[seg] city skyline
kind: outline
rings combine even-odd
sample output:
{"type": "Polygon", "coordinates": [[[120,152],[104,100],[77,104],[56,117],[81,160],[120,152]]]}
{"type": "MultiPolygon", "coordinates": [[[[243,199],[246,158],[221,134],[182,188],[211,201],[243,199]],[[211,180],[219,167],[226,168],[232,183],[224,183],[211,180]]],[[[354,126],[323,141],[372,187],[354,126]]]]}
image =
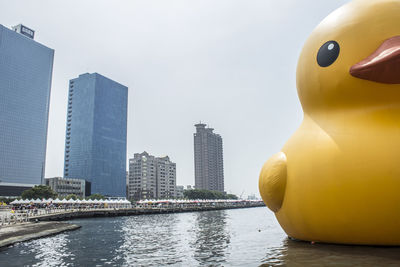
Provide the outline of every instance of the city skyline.
{"type": "Polygon", "coordinates": [[[266,158],[278,151],[300,123],[302,116],[296,93],[295,72],[297,57],[309,33],[326,15],[346,1],[331,1],[317,2],[309,0],[300,3],[295,1],[277,2],[253,1],[249,3],[233,1],[190,3],[179,1],[169,4],[161,1],[133,2],[118,1],[111,3],[104,1],[67,2],[57,3],[46,1],[41,5],[27,1],[4,2],[0,11],[2,24],[8,27],[22,23],[36,30],[35,39],[56,49],[49,122],[46,171],[46,177],[62,176],[67,102],[67,89],[69,79],[85,72],[98,72],[119,81],[133,90],[129,97],[127,158],[132,157],[135,151],[151,150],[156,155],[169,154],[179,165],[177,183],[186,185],[194,183],[192,125],[200,120],[209,122],[211,127],[216,127],[224,138],[225,188],[228,193],[259,194],[257,189],[259,171],[266,158]],[[87,13],[94,14],[87,21],[87,13]],[[74,13],[74,21],[69,15],[74,13]]]}

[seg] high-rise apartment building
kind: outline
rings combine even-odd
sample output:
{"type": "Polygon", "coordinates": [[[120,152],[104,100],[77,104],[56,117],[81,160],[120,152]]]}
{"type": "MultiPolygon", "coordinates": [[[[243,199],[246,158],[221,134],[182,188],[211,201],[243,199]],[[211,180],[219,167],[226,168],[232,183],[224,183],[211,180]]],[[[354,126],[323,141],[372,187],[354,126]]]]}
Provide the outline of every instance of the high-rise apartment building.
{"type": "Polygon", "coordinates": [[[88,180],[91,184],[91,189],[92,193],[97,193],[108,196],[126,196],[126,150],[127,128],[127,104],[128,88],[114,81],[96,73],[91,74],[87,73],[79,76],[78,78],[70,80],[69,87],[65,146],[64,177],[69,178],[76,178],[88,180]]]}
{"type": "Polygon", "coordinates": [[[204,189],[224,192],[224,180],[223,157],[223,147],[221,135],[213,133],[214,128],[206,128],[206,124],[199,123],[195,125],[196,129],[196,133],[194,133],[194,150],[195,172],[195,189],[204,189]]]}
{"type": "Polygon", "coordinates": [[[129,175],[128,194],[128,198],[137,200],[142,199],[152,199],[157,198],[157,187],[156,183],[157,181],[156,177],[157,173],[157,164],[156,160],[154,156],[150,155],[146,152],[141,153],[135,153],[133,158],[129,159],[129,175]]]}
{"type": "Polygon", "coordinates": [[[157,198],[166,199],[172,198],[176,197],[176,164],[170,161],[169,156],[161,157],[156,158],[157,166],[157,198]]]}
{"type": "Polygon", "coordinates": [[[20,24],[10,29],[0,25],[0,196],[18,196],[27,188],[44,183],[44,178],[48,120],[50,93],[52,77],[54,50],[34,41],[34,31],[20,24]]]}
{"type": "Polygon", "coordinates": [[[135,153],[133,158],[129,160],[129,175],[128,194],[128,198],[137,200],[142,199],[150,199],[171,198],[176,196],[176,164],[170,161],[169,156],[161,157],[155,157],[145,152],[141,153],[135,153]]]}

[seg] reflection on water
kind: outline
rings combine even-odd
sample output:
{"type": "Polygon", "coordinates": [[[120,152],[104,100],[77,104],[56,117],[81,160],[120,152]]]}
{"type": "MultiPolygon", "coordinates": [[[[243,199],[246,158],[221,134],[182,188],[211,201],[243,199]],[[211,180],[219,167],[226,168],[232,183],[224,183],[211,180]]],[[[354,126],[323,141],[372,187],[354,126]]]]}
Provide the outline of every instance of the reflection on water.
{"type": "Polygon", "coordinates": [[[244,209],[190,213],[137,216],[110,218],[81,219],[72,221],[81,225],[81,229],[46,238],[18,244],[0,252],[0,266],[163,266],[167,265],[178,266],[330,266],[400,266],[400,248],[325,245],[319,244],[312,245],[308,242],[300,242],[289,240],[281,229],[274,217],[266,208],[244,209]]]}
{"type": "Polygon", "coordinates": [[[21,250],[21,254],[32,254],[36,256],[31,261],[32,266],[68,266],[64,262],[64,258],[75,258],[72,252],[67,250],[67,243],[69,242],[64,233],[59,235],[44,239],[40,239],[32,241],[32,246],[25,248],[21,250]]]}
{"type": "Polygon", "coordinates": [[[210,212],[200,212],[196,214],[196,221],[194,226],[195,232],[195,237],[191,244],[194,251],[194,257],[200,264],[204,264],[206,265],[212,263],[217,264],[221,264],[226,261],[226,251],[230,242],[230,234],[226,227],[226,222],[227,218],[226,211],[214,211],[210,212]]]}
{"type": "MultiPolygon", "coordinates": [[[[123,243],[117,251],[123,257],[123,265],[146,265],[150,263],[156,265],[164,265],[171,264],[191,266],[201,263],[205,264],[222,262],[225,260],[224,255],[224,250],[228,247],[229,239],[229,235],[226,231],[225,227],[226,221],[226,215],[225,211],[214,211],[205,213],[189,213],[178,216],[175,214],[169,214],[146,216],[135,216],[126,218],[123,225],[121,235],[123,239],[123,243]]],[[[117,262],[114,258],[113,262],[117,262]]]]}
{"type": "Polygon", "coordinates": [[[362,246],[337,245],[325,244],[315,244],[313,245],[309,242],[294,241],[286,238],[281,247],[277,247],[275,253],[275,257],[271,257],[271,255],[267,254],[263,261],[265,263],[261,266],[281,265],[296,266],[400,266],[400,247],[384,247],[362,246]]]}
{"type": "Polygon", "coordinates": [[[180,243],[180,237],[173,234],[176,231],[180,224],[179,218],[170,214],[164,214],[166,215],[140,216],[127,217],[124,219],[123,226],[121,230],[121,236],[123,240],[123,244],[117,249],[118,254],[123,258],[124,265],[144,265],[151,259],[152,264],[160,265],[171,264],[181,262],[180,257],[175,257],[178,253],[176,245],[180,243]]]}

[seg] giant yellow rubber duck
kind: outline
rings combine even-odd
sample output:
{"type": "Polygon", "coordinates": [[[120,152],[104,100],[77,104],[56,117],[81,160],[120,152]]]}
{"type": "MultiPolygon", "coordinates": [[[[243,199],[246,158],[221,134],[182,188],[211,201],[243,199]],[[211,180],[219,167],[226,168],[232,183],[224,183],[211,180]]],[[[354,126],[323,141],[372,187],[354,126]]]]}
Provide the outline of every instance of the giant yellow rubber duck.
{"type": "Polygon", "coordinates": [[[298,239],[318,242],[373,245],[400,245],[400,0],[355,0],[345,5],[332,13],[318,25],[306,42],[300,56],[297,69],[297,89],[304,113],[303,123],[281,150],[265,163],[260,174],[259,187],[262,198],[266,204],[275,214],[281,226],[289,236],[298,239]]]}

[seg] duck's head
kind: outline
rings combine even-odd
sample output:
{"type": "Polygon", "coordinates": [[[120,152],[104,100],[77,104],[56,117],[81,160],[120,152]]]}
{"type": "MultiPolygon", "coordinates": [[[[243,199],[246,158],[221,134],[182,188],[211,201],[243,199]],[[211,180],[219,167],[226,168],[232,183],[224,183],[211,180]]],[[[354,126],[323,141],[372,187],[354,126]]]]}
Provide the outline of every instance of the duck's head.
{"type": "Polygon", "coordinates": [[[297,89],[303,108],[306,113],[341,109],[400,104],[400,0],[355,0],[333,12],[318,25],[306,42],[300,56],[297,69],[297,89]]]}

